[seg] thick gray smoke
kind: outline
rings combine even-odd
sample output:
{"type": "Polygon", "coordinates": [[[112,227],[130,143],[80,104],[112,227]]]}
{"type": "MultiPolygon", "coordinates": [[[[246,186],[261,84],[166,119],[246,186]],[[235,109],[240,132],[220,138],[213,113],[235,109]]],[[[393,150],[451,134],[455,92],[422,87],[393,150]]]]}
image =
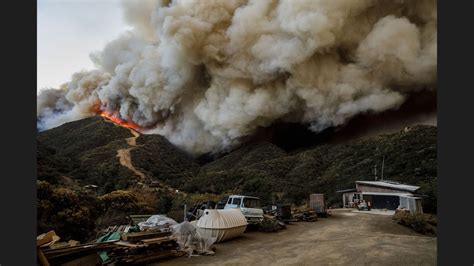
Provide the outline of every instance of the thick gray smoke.
{"type": "Polygon", "coordinates": [[[133,121],[141,126],[144,133],[164,135],[173,143],[196,155],[208,152],[218,152],[237,144],[242,137],[250,135],[259,127],[266,127],[277,121],[297,122],[310,124],[311,129],[317,132],[331,126],[342,125],[355,115],[367,112],[379,112],[400,107],[411,92],[435,89],[437,76],[437,8],[435,0],[400,1],[366,0],[274,0],[170,1],[147,1],[124,1],[125,18],[134,29],[112,41],[99,53],[90,55],[98,70],[73,74],[72,80],[57,90],[46,90],[38,96],[39,128],[45,129],[96,114],[100,108],[119,113],[122,119],[133,121]]]}

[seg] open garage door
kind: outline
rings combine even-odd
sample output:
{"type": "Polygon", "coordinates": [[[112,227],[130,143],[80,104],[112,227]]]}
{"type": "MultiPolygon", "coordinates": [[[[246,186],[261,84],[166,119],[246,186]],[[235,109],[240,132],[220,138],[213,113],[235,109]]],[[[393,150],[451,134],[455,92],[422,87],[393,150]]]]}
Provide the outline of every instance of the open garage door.
{"type": "Polygon", "coordinates": [[[399,200],[399,196],[379,195],[371,195],[371,200],[372,200],[371,204],[372,208],[377,209],[385,209],[394,210],[398,207],[400,202],[399,200]]]}

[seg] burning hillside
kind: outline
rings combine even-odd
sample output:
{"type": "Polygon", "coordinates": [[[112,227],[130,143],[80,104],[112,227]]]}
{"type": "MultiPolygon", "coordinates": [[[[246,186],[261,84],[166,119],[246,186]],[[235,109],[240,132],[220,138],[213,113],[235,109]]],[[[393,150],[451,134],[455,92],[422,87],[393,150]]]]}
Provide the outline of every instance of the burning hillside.
{"type": "Polygon", "coordinates": [[[111,113],[107,111],[103,111],[99,113],[100,116],[116,124],[126,128],[132,129],[136,131],[140,131],[141,127],[132,121],[127,121],[121,118],[120,117],[119,113],[115,112],[116,113],[111,113]]]}
{"type": "Polygon", "coordinates": [[[329,128],[343,125],[358,115],[395,110],[411,97],[421,97],[436,90],[437,72],[437,13],[435,0],[404,1],[340,0],[305,1],[247,0],[214,1],[124,1],[125,19],[134,28],[107,44],[101,52],[90,55],[98,69],[73,73],[71,81],[56,89],[43,90],[37,98],[38,127],[42,130],[52,128],[67,122],[96,115],[95,106],[108,106],[102,114],[119,124],[150,134],[161,134],[174,144],[194,155],[225,150],[234,147],[247,137],[255,134],[258,130],[280,122],[305,125],[317,133],[329,128]]]}

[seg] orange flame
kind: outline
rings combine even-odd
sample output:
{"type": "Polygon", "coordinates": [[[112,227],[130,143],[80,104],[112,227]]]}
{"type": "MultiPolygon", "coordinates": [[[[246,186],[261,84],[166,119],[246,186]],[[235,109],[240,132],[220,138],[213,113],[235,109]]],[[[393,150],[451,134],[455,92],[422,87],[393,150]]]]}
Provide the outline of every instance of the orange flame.
{"type": "Polygon", "coordinates": [[[132,121],[128,121],[121,118],[117,111],[113,113],[106,111],[100,111],[99,113],[101,117],[103,117],[107,119],[120,126],[138,131],[141,127],[132,121]]]}

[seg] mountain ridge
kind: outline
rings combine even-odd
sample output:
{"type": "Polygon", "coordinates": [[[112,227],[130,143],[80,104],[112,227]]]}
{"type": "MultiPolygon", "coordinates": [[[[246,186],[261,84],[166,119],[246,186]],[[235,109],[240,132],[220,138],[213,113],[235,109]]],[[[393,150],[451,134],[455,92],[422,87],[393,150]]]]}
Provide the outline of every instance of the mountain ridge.
{"type": "MultiPolygon", "coordinates": [[[[120,221],[126,214],[149,213],[165,213],[177,219],[182,216],[183,204],[192,205],[197,200],[218,200],[230,194],[246,194],[260,197],[264,204],[279,203],[306,204],[310,193],[324,193],[328,206],[341,206],[341,195],[335,191],[355,187],[355,180],[374,180],[373,168],[375,164],[380,168],[384,157],[384,179],[420,186],[424,195],[423,206],[425,212],[436,213],[437,203],[437,159],[436,138],[437,130],[436,126],[416,125],[397,132],[359,138],[335,144],[323,143],[303,149],[289,152],[268,141],[262,140],[242,144],[239,148],[203,163],[176,147],[162,136],[140,134],[135,137],[129,129],[121,127],[99,117],[92,117],[67,124],[38,134],[37,142],[38,184],[38,231],[55,229],[67,235],[70,227],[77,225],[77,221],[69,221],[68,212],[76,217],[83,215],[85,209],[90,215],[84,223],[92,229],[112,221],[120,221]],[[118,152],[128,150],[128,166],[122,163],[118,152]],[[98,186],[92,192],[87,185],[98,186]],[[75,203],[77,207],[64,205],[75,203]],[[118,199],[119,204],[113,202],[118,199]]],[[[88,236],[84,231],[73,231],[71,237],[82,238],[88,236]]]]}

